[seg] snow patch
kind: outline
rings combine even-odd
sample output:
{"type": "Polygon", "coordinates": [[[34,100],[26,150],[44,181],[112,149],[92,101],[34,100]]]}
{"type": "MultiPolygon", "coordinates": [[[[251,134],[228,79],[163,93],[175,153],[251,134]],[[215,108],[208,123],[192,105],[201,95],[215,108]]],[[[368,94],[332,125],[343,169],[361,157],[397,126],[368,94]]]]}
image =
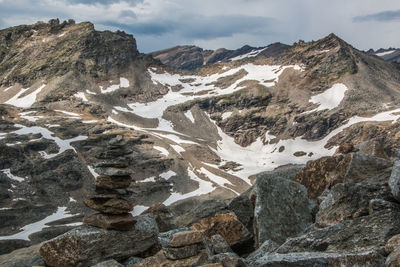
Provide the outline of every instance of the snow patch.
{"type": "Polygon", "coordinates": [[[100,176],[100,174],[99,174],[95,171],[93,167],[89,166],[87,166],[88,169],[95,179],[96,178],[100,176]]]}
{"type": "Polygon", "coordinates": [[[121,88],[124,88],[129,87],[129,80],[125,78],[121,77],[120,79],[120,83],[116,85],[112,85],[105,89],[104,90],[102,86],[100,86],[101,93],[105,94],[106,93],[110,93],[115,91],[121,88]]]}
{"type": "Polygon", "coordinates": [[[13,235],[5,236],[0,236],[0,240],[10,240],[17,239],[28,240],[29,242],[29,235],[38,232],[47,227],[46,225],[51,222],[66,218],[68,218],[73,216],[75,215],[68,213],[70,212],[66,212],[66,207],[59,207],[56,212],[45,218],[44,219],[34,223],[30,224],[27,225],[20,229],[22,230],[22,231],[13,235]]]}
{"type": "Polygon", "coordinates": [[[5,104],[9,104],[14,106],[24,108],[28,108],[32,106],[36,101],[36,97],[39,92],[47,85],[43,84],[38,88],[36,90],[25,96],[21,97],[20,96],[30,89],[29,88],[25,89],[23,88],[15,95],[7,101],[6,100],[5,104]]]}
{"type": "Polygon", "coordinates": [[[146,206],[140,205],[136,205],[130,213],[134,216],[138,216],[139,215],[150,207],[146,206]]]}
{"type": "Polygon", "coordinates": [[[85,102],[88,102],[88,100],[83,92],[79,92],[75,94],[74,95],[74,96],[81,99],[85,102]]]}
{"type": "Polygon", "coordinates": [[[310,111],[306,113],[328,109],[330,110],[335,108],[339,106],[345,95],[345,93],[348,89],[345,85],[341,83],[337,83],[332,86],[332,87],[317,95],[312,96],[309,101],[310,102],[315,104],[319,104],[319,107],[310,111]]]}
{"type": "Polygon", "coordinates": [[[381,57],[394,53],[396,50],[392,50],[383,52],[379,53],[377,53],[374,55],[381,57]]]}
{"type": "Polygon", "coordinates": [[[172,177],[177,175],[174,171],[170,170],[169,171],[159,174],[160,177],[166,180],[168,180],[172,177]]]}
{"type": "Polygon", "coordinates": [[[12,174],[10,170],[11,169],[3,169],[1,170],[0,171],[1,171],[11,179],[17,181],[17,182],[21,182],[25,180],[25,179],[29,177],[26,176],[25,178],[19,177],[15,175],[12,174]]]}
{"type": "Polygon", "coordinates": [[[152,147],[156,150],[157,150],[163,155],[167,157],[169,154],[168,150],[162,147],[158,146],[157,146],[152,147]]]}
{"type": "Polygon", "coordinates": [[[172,148],[178,153],[185,152],[185,149],[178,145],[171,145],[172,148]]]}
{"type": "Polygon", "coordinates": [[[192,110],[189,110],[183,114],[193,123],[195,123],[195,120],[191,111],[192,110]]]}
{"type": "Polygon", "coordinates": [[[224,120],[228,118],[232,115],[232,112],[224,112],[222,115],[222,119],[224,120]]]}

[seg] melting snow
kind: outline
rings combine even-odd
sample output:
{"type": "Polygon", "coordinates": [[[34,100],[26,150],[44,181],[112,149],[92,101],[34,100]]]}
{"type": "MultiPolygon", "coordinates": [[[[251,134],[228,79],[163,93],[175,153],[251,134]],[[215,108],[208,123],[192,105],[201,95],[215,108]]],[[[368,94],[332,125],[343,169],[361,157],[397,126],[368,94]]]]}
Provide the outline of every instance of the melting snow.
{"type": "Polygon", "coordinates": [[[69,115],[75,117],[80,117],[80,114],[75,113],[71,112],[69,112],[62,110],[54,110],[57,112],[63,113],[67,115],[69,115]]]}
{"type": "Polygon", "coordinates": [[[154,146],[153,148],[159,151],[162,155],[166,156],[170,155],[169,154],[168,150],[162,147],[158,146],[154,146]]]}
{"type": "Polygon", "coordinates": [[[191,111],[189,110],[183,114],[193,123],[195,123],[195,120],[191,111]]]}
{"type": "Polygon", "coordinates": [[[251,52],[238,56],[235,57],[230,59],[231,61],[235,61],[240,60],[246,58],[254,57],[258,56],[261,52],[267,49],[269,47],[264,47],[266,48],[258,49],[253,49],[251,52]]]}
{"type": "Polygon", "coordinates": [[[222,115],[222,119],[224,120],[228,118],[232,115],[232,112],[224,112],[222,115]]]}
{"type": "Polygon", "coordinates": [[[102,86],[100,86],[101,93],[109,93],[117,90],[121,88],[124,88],[129,87],[129,80],[126,79],[121,77],[120,80],[120,84],[114,85],[112,85],[105,89],[104,90],[102,86]]]}
{"type": "Polygon", "coordinates": [[[179,153],[184,152],[185,152],[185,149],[178,145],[171,145],[171,146],[175,151],[179,153]]]}
{"type": "Polygon", "coordinates": [[[188,174],[191,179],[198,182],[199,184],[199,188],[191,192],[185,194],[177,193],[179,192],[174,192],[162,203],[165,205],[170,205],[175,202],[184,199],[191,197],[198,196],[210,193],[215,189],[212,183],[199,178],[193,171],[188,169],[188,174]]]}
{"type": "Polygon", "coordinates": [[[319,107],[311,111],[306,112],[308,113],[327,109],[331,110],[339,106],[345,95],[345,93],[348,89],[344,84],[340,83],[333,85],[332,87],[317,95],[312,96],[309,102],[316,104],[320,104],[319,107]]]}
{"type": "Polygon", "coordinates": [[[74,95],[74,96],[81,99],[85,102],[88,102],[88,100],[83,92],[79,92],[75,94],[74,95]]]}
{"type": "Polygon", "coordinates": [[[174,171],[170,170],[169,171],[159,174],[160,177],[166,180],[170,179],[172,177],[177,175],[174,171]]]}
{"type": "Polygon", "coordinates": [[[93,177],[97,178],[97,177],[101,175],[99,174],[95,171],[93,167],[89,166],[87,166],[88,169],[93,176],[93,177]]]}
{"type": "Polygon", "coordinates": [[[29,90],[29,88],[25,89],[23,88],[14,96],[7,101],[6,100],[5,104],[9,104],[14,106],[24,108],[28,108],[32,106],[35,103],[37,94],[46,86],[44,83],[43,85],[39,87],[39,88],[27,95],[22,97],[19,97],[27,91],[29,90]]]}
{"type": "Polygon", "coordinates": [[[45,128],[39,127],[38,126],[28,127],[21,125],[16,124],[15,126],[17,127],[21,127],[20,129],[13,132],[11,132],[19,135],[34,134],[40,133],[42,136],[44,138],[52,140],[59,146],[59,152],[54,154],[47,154],[46,152],[42,151],[41,152],[42,156],[47,159],[52,158],[62,153],[67,150],[71,149],[75,152],[76,152],[75,148],[71,146],[71,142],[79,141],[87,139],[87,136],[79,136],[69,139],[64,140],[57,137],[53,136],[54,133],[45,128]]]}
{"type": "Polygon", "coordinates": [[[89,90],[87,90],[85,91],[89,94],[96,95],[96,93],[89,90]]]}
{"type": "Polygon", "coordinates": [[[15,175],[12,174],[10,170],[11,169],[3,169],[1,170],[0,171],[1,171],[11,179],[17,181],[17,182],[21,182],[25,180],[25,179],[29,177],[26,176],[25,178],[19,177],[15,175]]]}
{"type": "Polygon", "coordinates": [[[20,113],[20,117],[27,120],[31,122],[34,122],[41,118],[44,118],[44,116],[29,116],[27,115],[37,112],[35,111],[27,111],[29,112],[24,112],[20,113]]]}
{"type": "Polygon", "coordinates": [[[74,215],[67,212],[66,211],[66,207],[59,207],[56,212],[40,221],[30,224],[29,224],[25,226],[21,229],[22,231],[13,235],[7,236],[0,236],[0,240],[20,239],[29,241],[29,235],[40,231],[45,228],[48,223],[62,219],[67,218],[74,216],[74,215]]]}

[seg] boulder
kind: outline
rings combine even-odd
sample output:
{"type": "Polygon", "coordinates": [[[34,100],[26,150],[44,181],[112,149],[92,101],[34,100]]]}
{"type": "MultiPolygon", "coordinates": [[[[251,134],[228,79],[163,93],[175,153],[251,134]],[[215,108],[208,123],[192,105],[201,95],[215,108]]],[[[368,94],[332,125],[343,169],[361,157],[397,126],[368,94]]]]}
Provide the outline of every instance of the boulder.
{"type": "Polygon", "coordinates": [[[173,234],[171,241],[169,242],[169,246],[172,247],[181,247],[195,244],[200,243],[202,243],[203,239],[203,235],[202,232],[198,231],[184,231],[173,234]]]}
{"type": "Polygon", "coordinates": [[[396,160],[393,166],[391,175],[389,179],[389,186],[391,190],[391,192],[394,198],[398,201],[400,201],[400,160],[396,160]]]}
{"type": "Polygon", "coordinates": [[[387,159],[389,158],[384,148],[384,144],[378,140],[367,140],[369,141],[365,141],[357,145],[356,147],[360,153],[368,155],[382,158],[387,159]]]}
{"type": "Polygon", "coordinates": [[[385,159],[359,153],[350,153],[348,154],[325,157],[312,161],[307,162],[306,166],[297,174],[294,180],[305,186],[307,189],[309,198],[315,200],[327,189],[332,188],[335,184],[347,182],[359,182],[378,175],[384,169],[391,167],[391,162],[385,159]]]}
{"type": "Polygon", "coordinates": [[[278,243],[283,243],[289,237],[294,237],[298,235],[313,223],[313,211],[315,207],[314,203],[308,199],[306,188],[302,185],[286,178],[289,177],[294,177],[299,167],[286,168],[287,171],[283,172],[282,170],[268,172],[258,175],[253,191],[256,196],[255,211],[254,220],[256,236],[256,244],[261,244],[268,239],[278,243]]]}
{"type": "Polygon", "coordinates": [[[129,187],[130,183],[132,182],[132,178],[129,176],[119,176],[113,177],[105,175],[101,175],[96,178],[95,186],[99,188],[110,189],[120,189],[129,187]]]}
{"type": "Polygon", "coordinates": [[[110,260],[104,261],[100,263],[94,265],[91,267],[123,267],[125,266],[112,259],[110,260]]]}
{"type": "Polygon", "coordinates": [[[159,251],[158,253],[151,257],[149,257],[138,263],[132,266],[135,267],[153,267],[157,266],[180,267],[191,267],[200,266],[209,262],[208,261],[207,255],[204,251],[200,251],[197,255],[187,258],[179,260],[171,260],[166,257],[164,253],[164,251],[159,251]]]}
{"type": "Polygon", "coordinates": [[[211,257],[210,260],[215,263],[220,263],[225,267],[245,267],[247,266],[244,260],[234,253],[220,253],[222,254],[217,254],[211,257]]]}
{"type": "MultiPolygon", "coordinates": [[[[376,179],[367,180],[360,183],[339,183],[332,187],[325,199],[321,202],[319,210],[316,216],[316,223],[318,227],[324,227],[338,223],[343,220],[355,218],[368,215],[369,213],[369,207],[370,201],[374,199],[391,200],[390,190],[386,182],[388,178],[388,175],[382,175],[379,177],[373,177],[376,179]]],[[[377,206],[380,203],[375,203],[373,209],[378,209],[377,206]]]]}
{"type": "Polygon", "coordinates": [[[160,243],[162,247],[168,247],[169,245],[170,240],[171,240],[173,235],[176,233],[184,231],[190,231],[191,229],[187,227],[183,227],[185,228],[179,228],[168,231],[167,232],[159,233],[158,238],[160,243]]]}
{"type": "Polygon", "coordinates": [[[197,204],[191,202],[196,200],[187,199],[187,201],[183,201],[183,203],[179,203],[170,207],[173,212],[177,216],[175,220],[177,227],[184,227],[189,226],[194,223],[204,218],[212,217],[219,213],[223,212],[227,212],[227,205],[224,201],[219,199],[215,199],[203,201],[197,204]]]}
{"type": "Polygon", "coordinates": [[[213,255],[223,253],[231,253],[233,252],[229,245],[221,235],[217,234],[218,235],[214,235],[210,238],[209,242],[206,242],[206,244],[207,250],[209,255],[213,255]]]}
{"type": "Polygon", "coordinates": [[[163,204],[161,203],[157,203],[152,206],[141,214],[145,214],[152,213],[157,223],[160,232],[166,232],[173,229],[177,228],[175,222],[175,216],[169,207],[167,207],[163,204]]]}
{"type": "Polygon", "coordinates": [[[108,214],[120,214],[129,213],[133,208],[133,207],[132,203],[118,196],[112,196],[114,195],[106,196],[108,195],[104,196],[97,196],[89,198],[84,200],[84,203],[90,208],[97,211],[108,214]]]}
{"type": "Polygon", "coordinates": [[[0,266],[5,267],[29,267],[37,265],[38,266],[44,266],[45,264],[39,253],[39,249],[42,244],[37,244],[32,246],[15,250],[8,254],[0,255],[0,266]]]}
{"type": "Polygon", "coordinates": [[[203,248],[203,244],[202,243],[198,243],[196,244],[189,245],[182,247],[175,247],[163,248],[164,255],[169,259],[174,260],[178,260],[188,258],[198,254],[201,249],[203,248]]]}
{"type": "Polygon", "coordinates": [[[142,259],[144,258],[135,257],[131,257],[126,260],[122,262],[124,266],[125,267],[131,267],[138,263],[139,263],[144,260],[142,259]]]}
{"type": "Polygon", "coordinates": [[[152,232],[156,235],[160,234],[159,233],[158,225],[157,224],[152,214],[146,214],[135,217],[136,221],[135,228],[135,230],[142,231],[152,232]]]}
{"type": "Polygon", "coordinates": [[[251,235],[245,226],[239,221],[234,213],[223,213],[209,218],[205,218],[192,225],[192,230],[202,231],[205,237],[210,238],[214,235],[218,234],[223,237],[230,246],[242,243],[248,241],[251,237],[251,235]]]}
{"type": "Polygon", "coordinates": [[[251,233],[253,233],[253,228],[254,210],[254,206],[248,196],[244,195],[240,195],[232,200],[228,203],[228,209],[236,214],[237,217],[239,221],[243,223],[250,232],[251,233]]]}
{"type": "Polygon", "coordinates": [[[254,265],[257,260],[267,254],[269,254],[275,251],[279,246],[276,242],[269,240],[267,240],[256,250],[250,254],[246,257],[246,263],[251,266],[254,265]]]}
{"type": "Polygon", "coordinates": [[[145,252],[156,245],[158,241],[156,234],[150,231],[142,231],[134,230],[121,232],[121,231],[108,230],[87,226],[81,226],[51,240],[44,243],[40,248],[40,254],[47,265],[56,267],[69,266],[89,266],[109,259],[122,260],[145,252]]]}
{"type": "Polygon", "coordinates": [[[383,251],[386,244],[390,237],[396,234],[400,233],[400,211],[396,210],[380,210],[370,215],[356,218],[352,220],[346,220],[334,225],[319,229],[317,228],[311,229],[301,236],[289,239],[275,251],[278,253],[305,252],[313,251],[316,252],[343,253],[356,253],[375,250],[378,251],[383,251]]]}
{"type": "Polygon", "coordinates": [[[389,239],[385,246],[385,251],[389,254],[395,250],[400,248],[400,234],[397,234],[389,239]]]}
{"type": "Polygon", "coordinates": [[[296,253],[280,254],[275,253],[271,254],[267,254],[253,262],[255,263],[248,264],[249,267],[254,266],[261,267],[265,267],[269,266],[274,267],[308,267],[331,266],[364,266],[379,267],[384,265],[384,257],[378,253],[373,251],[371,252],[365,252],[353,254],[349,254],[345,253],[341,254],[337,253],[305,252],[296,253]]]}
{"type": "Polygon", "coordinates": [[[128,230],[132,229],[136,222],[136,219],[130,214],[113,215],[98,213],[94,214],[93,214],[86,216],[85,215],[84,222],[85,224],[105,229],[114,230],[128,231],[128,230]]]}

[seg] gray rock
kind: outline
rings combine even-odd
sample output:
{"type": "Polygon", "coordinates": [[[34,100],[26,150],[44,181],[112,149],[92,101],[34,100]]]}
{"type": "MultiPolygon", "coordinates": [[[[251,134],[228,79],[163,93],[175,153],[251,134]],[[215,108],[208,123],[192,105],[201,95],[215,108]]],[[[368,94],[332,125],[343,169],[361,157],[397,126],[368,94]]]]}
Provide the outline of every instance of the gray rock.
{"type": "Polygon", "coordinates": [[[313,223],[313,210],[315,205],[307,196],[307,191],[304,186],[288,179],[294,177],[296,173],[302,167],[296,166],[288,166],[290,167],[281,168],[276,171],[267,172],[257,176],[257,180],[253,190],[256,195],[255,214],[255,223],[257,236],[256,237],[256,244],[261,244],[267,240],[272,240],[278,243],[283,243],[289,237],[293,237],[298,235],[313,223]]]}
{"type": "Polygon", "coordinates": [[[276,242],[269,240],[267,240],[256,250],[249,255],[247,256],[246,261],[247,264],[250,265],[254,264],[257,260],[258,259],[262,257],[266,254],[268,254],[274,252],[279,246],[276,242]]]}
{"type": "Polygon", "coordinates": [[[168,247],[169,243],[172,238],[173,234],[184,231],[190,231],[191,229],[187,227],[183,227],[183,228],[174,229],[166,232],[160,233],[158,236],[159,241],[162,247],[168,247]]]}
{"type": "Polygon", "coordinates": [[[91,267],[124,267],[123,265],[112,259],[110,260],[104,261],[94,265],[91,267]]]}
{"type": "Polygon", "coordinates": [[[124,266],[125,267],[132,267],[136,264],[141,262],[142,260],[143,262],[143,258],[135,257],[131,257],[126,260],[122,262],[124,266]]]}
{"type": "Polygon", "coordinates": [[[4,267],[24,267],[41,266],[45,266],[45,263],[43,259],[38,255],[27,258],[17,260],[12,263],[2,266],[4,267]]]}
{"type": "Polygon", "coordinates": [[[231,253],[233,252],[231,248],[224,238],[221,235],[217,234],[211,237],[209,242],[206,242],[206,246],[209,256],[222,253],[231,253]]]}
{"type": "Polygon", "coordinates": [[[400,160],[396,160],[393,166],[391,175],[389,179],[389,186],[391,190],[393,196],[396,200],[400,201],[400,160]]]}
{"type": "Polygon", "coordinates": [[[228,209],[236,214],[238,220],[242,222],[251,233],[253,233],[253,225],[254,211],[254,207],[250,200],[248,196],[244,195],[240,195],[228,203],[228,209]]]}
{"type": "Polygon", "coordinates": [[[217,254],[211,257],[210,258],[211,261],[215,263],[220,263],[224,266],[235,267],[245,267],[247,266],[244,260],[245,259],[240,258],[237,254],[228,252],[229,253],[223,253],[217,254]]]}
{"type": "Polygon", "coordinates": [[[142,215],[135,217],[136,221],[136,223],[134,227],[135,230],[140,231],[146,231],[154,233],[156,235],[160,234],[159,233],[159,229],[154,217],[152,214],[144,214],[146,215],[142,215]]]}
{"type": "Polygon", "coordinates": [[[105,230],[98,228],[86,226],[81,226],[51,240],[43,244],[40,248],[40,254],[48,266],[89,266],[108,259],[122,260],[145,252],[158,244],[157,235],[151,231],[141,231],[135,230],[122,232],[110,230],[105,230]]]}
{"type": "Polygon", "coordinates": [[[311,229],[301,236],[289,239],[275,251],[278,253],[303,252],[308,252],[312,251],[317,252],[350,253],[357,253],[365,251],[377,250],[383,250],[385,245],[389,238],[396,234],[400,233],[400,212],[397,210],[383,210],[377,211],[370,215],[343,221],[337,224],[320,229],[317,228],[311,229]]]}
{"type": "Polygon", "coordinates": [[[192,256],[197,255],[202,248],[203,248],[203,244],[194,244],[192,245],[176,248],[168,247],[170,248],[163,248],[163,251],[166,258],[173,260],[178,260],[188,258],[192,256]]]}
{"type": "Polygon", "coordinates": [[[383,210],[400,210],[400,205],[397,203],[392,202],[381,199],[374,199],[370,200],[368,208],[369,214],[371,215],[375,212],[383,210]]]}
{"type": "Polygon", "coordinates": [[[376,252],[372,251],[363,253],[351,254],[324,253],[318,252],[307,252],[283,254],[268,254],[260,258],[253,263],[247,265],[250,267],[252,266],[265,267],[269,266],[274,267],[287,267],[291,266],[296,267],[311,267],[334,266],[341,267],[364,266],[377,267],[384,266],[385,261],[383,256],[376,252]]]}
{"type": "Polygon", "coordinates": [[[320,227],[325,227],[330,225],[339,223],[341,221],[368,215],[369,213],[369,204],[371,199],[383,199],[390,200],[390,190],[386,183],[388,177],[384,175],[373,180],[368,180],[358,183],[339,183],[332,187],[325,199],[321,202],[319,210],[316,216],[316,224],[320,227]]]}

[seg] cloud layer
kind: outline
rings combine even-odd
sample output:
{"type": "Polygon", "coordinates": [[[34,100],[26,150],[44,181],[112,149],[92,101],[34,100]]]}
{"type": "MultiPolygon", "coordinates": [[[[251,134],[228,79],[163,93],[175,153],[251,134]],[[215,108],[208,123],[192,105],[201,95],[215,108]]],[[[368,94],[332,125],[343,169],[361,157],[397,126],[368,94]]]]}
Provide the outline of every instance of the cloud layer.
{"type": "Polygon", "coordinates": [[[398,30],[400,23],[400,2],[396,0],[356,0],[352,1],[342,0],[331,1],[311,0],[229,0],[223,1],[205,0],[67,0],[0,0],[0,28],[24,24],[30,24],[39,20],[46,21],[52,18],[71,19],[78,21],[92,21],[98,30],[123,30],[134,35],[142,53],[184,44],[193,44],[206,48],[215,49],[220,47],[237,48],[247,44],[255,46],[262,46],[278,41],[290,44],[300,39],[315,40],[333,32],[360,49],[387,47],[400,47],[400,36],[398,30]]]}

